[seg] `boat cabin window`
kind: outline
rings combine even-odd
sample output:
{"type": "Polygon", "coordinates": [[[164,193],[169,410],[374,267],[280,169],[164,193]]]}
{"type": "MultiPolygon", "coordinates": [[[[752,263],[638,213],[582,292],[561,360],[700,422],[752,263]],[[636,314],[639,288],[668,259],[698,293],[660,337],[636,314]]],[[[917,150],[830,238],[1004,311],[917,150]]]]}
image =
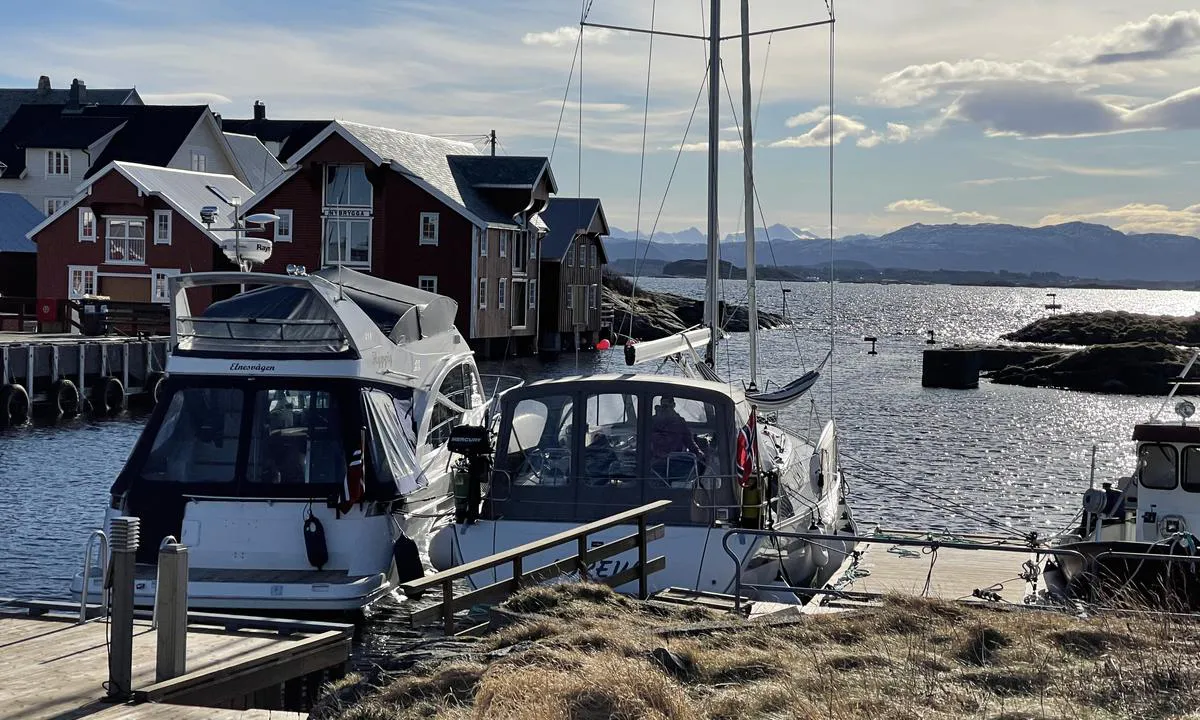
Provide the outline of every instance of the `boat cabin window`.
{"type": "Polygon", "coordinates": [[[583,481],[590,486],[636,483],[640,476],[638,456],[638,396],[629,394],[609,393],[588,396],[585,405],[585,427],[583,459],[583,481]]]}
{"type": "Polygon", "coordinates": [[[555,395],[521,400],[514,410],[507,451],[507,466],[512,473],[511,481],[514,486],[542,486],[563,487],[571,485],[574,470],[573,455],[573,399],[567,395],[555,395]]]}
{"type": "Polygon", "coordinates": [[[662,395],[652,397],[653,416],[651,422],[651,460],[650,471],[657,482],[673,488],[691,487],[696,478],[704,474],[711,474],[718,469],[717,420],[716,406],[699,400],[662,395]]]}
{"type": "Polygon", "coordinates": [[[152,481],[171,481],[187,484],[214,483],[232,483],[236,479],[237,457],[242,420],[243,398],[241,389],[211,388],[188,388],[174,394],[156,434],[141,474],[143,478],[152,481]]]}
{"type": "Polygon", "coordinates": [[[1150,443],[1144,443],[1138,447],[1138,467],[1139,481],[1142,487],[1153,489],[1172,489],[1176,487],[1177,481],[1177,455],[1176,448],[1170,444],[1150,443]]]}
{"type": "Polygon", "coordinates": [[[483,402],[481,384],[475,367],[470,363],[462,363],[451,370],[442,382],[433,408],[428,441],[430,446],[437,447],[448,441],[453,428],[460,424],[464,411],[480,406],[483,402]]]}
{"type": "Polygon", "coordinates": [[[251,429],[247,478],[252,483],[277,484],[340,484],[344,479],[346,468],[346,456],[342,440],[342,428],[337,405],[329,392],[307,389],[268,389],[255,392],[253,400],[254,413],[251,429]]]}
{"type": "Polygon", "coordinates": [[[1200,446],[1190,446],[1185,448],[1183,453],[1182,484],[1183,489],[1189,492],[1200,492],[1200,446]]]}

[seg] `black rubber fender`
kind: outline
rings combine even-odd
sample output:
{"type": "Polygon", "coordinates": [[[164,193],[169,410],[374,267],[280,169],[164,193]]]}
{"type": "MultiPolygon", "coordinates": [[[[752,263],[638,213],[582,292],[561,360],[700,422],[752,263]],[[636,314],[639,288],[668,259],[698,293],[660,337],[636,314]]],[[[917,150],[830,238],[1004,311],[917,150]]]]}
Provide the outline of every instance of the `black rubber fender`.
{"type": "Polygon", "coordinates": [[[97,383],[92,389],[92,405],[96,413],[106,415],[112,415],[120,412],[125,407],[125,390],[123,384],[118,378],[110,376],[100,378],[97,383]]]}
{"type": "Polygon", "coordinates": [[[55,381],[51,389],[50,397],[61,418],[73,418],[79,413],[81,401],[79,389],[71,380],[63,378],[55,381]]]}
{"type": "Polygon", "coordinates": [[[29,394],[21,384],[9,384],[0,387],[0,427],[8,427],[22,425],[29,420],[31,409],[29,394]]]}
{"type": "Polygon", "coordinates": [[[147,378],[144,390],[153,405],[157,405],[160,399],[166,375],[160,372],[151,372],[147,378]]]}
{"type": "Polygon", "coordinates": [[[393,546],[393,554],[397,575],[397,582],[401,584],[424,577],[425,570],[421,560],[417,543],[405,535],[401,535],[395,542],[393,546]]]}

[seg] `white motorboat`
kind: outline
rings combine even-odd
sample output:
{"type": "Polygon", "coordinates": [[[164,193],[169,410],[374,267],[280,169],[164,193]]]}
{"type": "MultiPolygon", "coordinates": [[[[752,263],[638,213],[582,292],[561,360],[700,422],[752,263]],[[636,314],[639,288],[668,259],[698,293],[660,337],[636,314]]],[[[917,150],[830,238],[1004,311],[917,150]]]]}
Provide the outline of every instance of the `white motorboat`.
{"type": "MultiPolygon", "coordinates": [[[[416,541],[423,541],[435,517],[452,507],[447,442],[453,425],[482,422],[487,403],[471,350],[453,325],[457,306],[451,299],[336,267],[313,274],[205,273],[172,278],[172,336],[165,376],[154,411],[112,489],[106,520],[125,514],[141,518],[135,602],[144,606],[155,602],[157,551],[166,537],[174,537],[189,549],[189,607],[205,609],[333,612],[356,611],[422,572],[416,541]],[[212,304],[195,317],[189,309],[189,292],[208,296],[218,285],[256,288],[212,304]]],[[[93,575],[86,590],[90,600],[99,600],[102,579],[93,575]]],[[[76,598],[83,591],[81,575],[72,584],[76,598]]]]}
{"type": "MultiPolygon", "coordinates": [[[[825,584],[853,547],[847,541],[809,542],[743,534],[730,538],[734,559],[721,547],[726,534],[734,528],[855,535],[855,524],[846,502],[835,425],[828,421],[814,442],[778,423],[776,412],[800,400],[818,378],[820,366],[772,391],[759,392],[754,207],[750,97],[748,5],[742,2],[745,233],[749,327],[749,376],[746,383],[722,381],[715,369],[721,333],[717,204],[720,105],[720,1],[712,0],[709,34],[708,249],[704,328],[626,347],[626,363],[673,362],[679,376],[645,373],[568,378],[534,383],[501,397],[492,476],[474,472],[468,482],[485,498],[477,518],[459,513],[459,521],[436,531],[428,552],[435,569],[444,570],[658,500],[672,500],[672,505],[653,521],[665,524],[665,537],[655,543],[651,552],[665,556],[666,567],[649,578],[651,592],[671,587],[703,592],[732,593],[739,571],[742,583],[772,587],[756,591],[757,597],[794,602],[807,598],[803,590],[825,584]]],[[[587,569],[588,577],[609,577],[637,563],[635,550],[587,569]]],[[[573,547],[549,550],[524,560],[529,568],[576,554],[573,547]]],[[[506,579],[510,572],[507,565],[470,577],[477,587],[506,579]]],[[[630,534],[633,528],[619,526],[589,538],[598,545],[630,534]]]]}
{"type": "Polygon", "coordinates": [[[1200,527],[1200,426],[1188,423],[1196,408],[1186,399],[1174,405],[1178,421],[1160,421],[1162,412],[1181,388],[1197,385],[1186,380],[1200,353],[1194,353],[1166,400],[1151,420],[1134,425],[1132,438],[1136,445],[1136,470],[1129,476],[1105,482],[1084,492],[1081,524],[1059,542],[1059,549],[1078,551],[1083,557],[1064,555],[1056,559],[1070,593],[1090,599],[1110,599],[1127,590],[1152,603],[1194,609],[1200,606],[1200,549],[1195,533],[1200,527]]]}

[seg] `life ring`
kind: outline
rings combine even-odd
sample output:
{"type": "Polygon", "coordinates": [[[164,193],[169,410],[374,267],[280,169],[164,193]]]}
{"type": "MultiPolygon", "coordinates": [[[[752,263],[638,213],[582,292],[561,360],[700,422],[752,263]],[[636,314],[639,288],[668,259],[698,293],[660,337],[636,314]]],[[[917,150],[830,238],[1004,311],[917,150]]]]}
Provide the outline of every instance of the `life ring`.
{"type": "Polygon", "coordinates": [[[125,400],[125,393],[124,386],[118,378],[109,376],[100,378],[98,383],[92,389],[92,405],[97,414],[110,415],[118,413],[124,408],[125,400]]]}
{"type": "Polygon", "coordinates": [[[162,390],[165,379],[165,374],[160,372],[153,372],[148,375],[144,389],[150,400],[153,405],[157,405],[161,397],[162,390]]]}
{"type": "Polygon", "coordinates": [[[28,393],[21,384],[10,384],[0,387],[0,427],[7,427],[21,425],[28,421],[31,407],[28,393]]]}
{"type": "Polygon", "coordinates": [[[80,407],[80,394],[76,385],[70,379],[60,379],[53,384],[51,391],[51,396],[60,417],[71,418],[78,414],[80,407]]]}

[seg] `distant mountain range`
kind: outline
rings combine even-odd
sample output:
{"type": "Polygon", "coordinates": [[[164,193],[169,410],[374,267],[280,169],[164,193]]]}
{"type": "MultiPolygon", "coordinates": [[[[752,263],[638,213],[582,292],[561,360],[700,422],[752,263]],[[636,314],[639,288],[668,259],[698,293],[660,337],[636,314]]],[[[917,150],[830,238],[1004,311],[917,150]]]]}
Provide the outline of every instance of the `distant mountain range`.
{"type": "MultiPolygon", "coordinates": [[[[1069,276],[1113,280],[1191,281],[1200,278],[1200,238],[1162,233],[1127,234],[1102,225],[1076,222],[1033,228],[1006,224],[946,225],[914,224],[880,236],[850,235],[834,241],[835,261],[859,267],[1028,273],[1054,272],[1069,276]]],[[[615,269],[631,272],[635,258],[648,260],[642,274],[657,274],[667,262],[706,257],[704,232],[694,228],[671,234],[656,234],[652,243],[634,241],[626,231],[615,228],[606,243],[609,258],[615,269]]],[[[804,229],[775,225],[756,231],[758,264],[769,266],[815,266],[829,262],[829,242],[804,229]]],[[[721,245],[721,258],[744,266],[744,247],[741,234],[726,236],[721,245]]]]}

